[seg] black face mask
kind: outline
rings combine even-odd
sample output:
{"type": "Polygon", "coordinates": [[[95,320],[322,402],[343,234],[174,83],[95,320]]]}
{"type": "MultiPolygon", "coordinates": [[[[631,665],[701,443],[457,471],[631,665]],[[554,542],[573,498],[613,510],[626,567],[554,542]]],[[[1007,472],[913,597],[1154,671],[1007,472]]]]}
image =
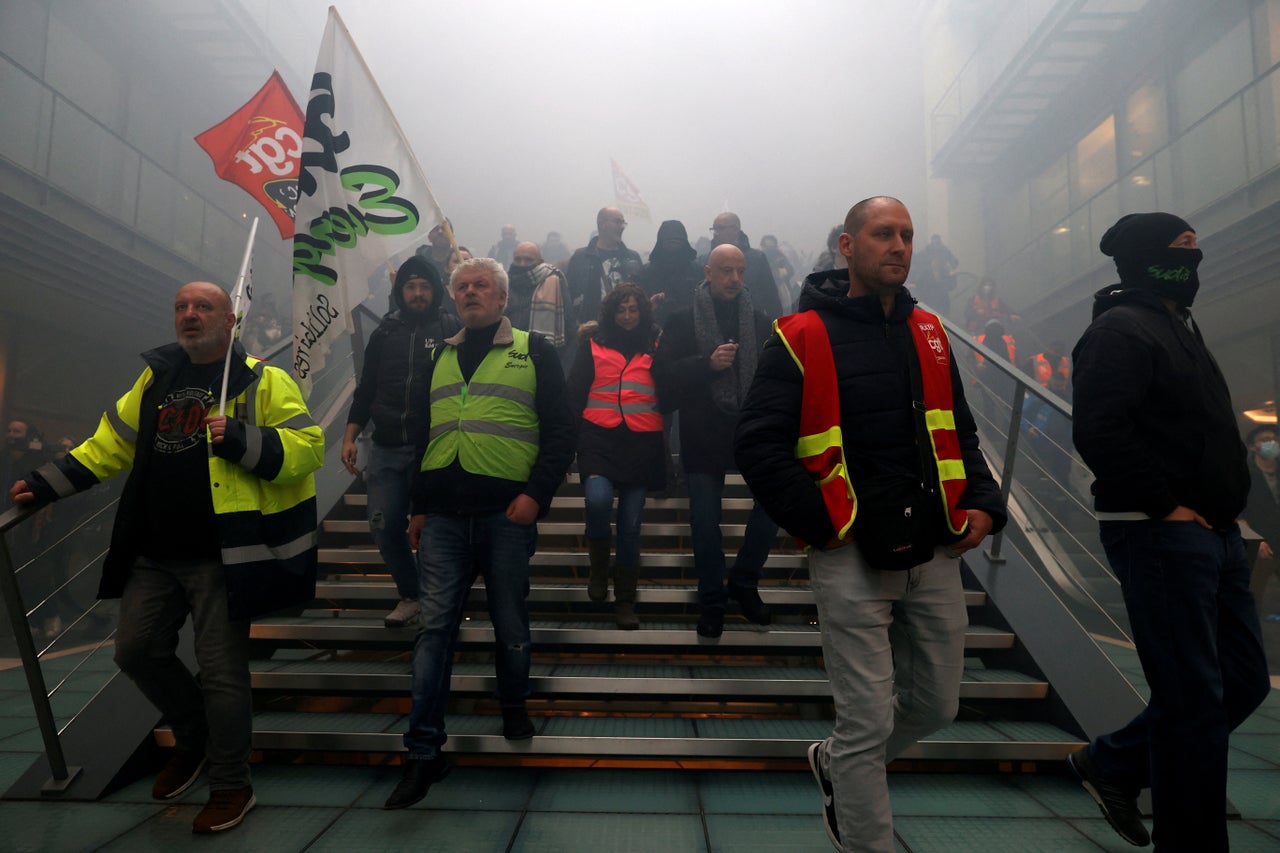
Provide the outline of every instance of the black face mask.
{"type": "Polygon", "coordinates": [[[1162,248],[1143,251],[1115,261],[1123,284],[1151,291],[1183,308],[1190,308],[1198,291],[1199,285],[1197,269],[1203,257],[1202,251],[1198,249],[1162,248]]]}

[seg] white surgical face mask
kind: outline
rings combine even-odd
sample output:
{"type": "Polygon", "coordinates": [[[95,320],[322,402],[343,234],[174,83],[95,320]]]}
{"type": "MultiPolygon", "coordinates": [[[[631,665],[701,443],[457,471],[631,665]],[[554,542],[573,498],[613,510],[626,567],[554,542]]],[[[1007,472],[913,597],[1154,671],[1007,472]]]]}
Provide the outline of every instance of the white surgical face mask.
{"type": "Polygon", "coordinates": [[[1258,452],[1261,457],[1268,460],[1274,460],[1280,457],[1280,442],[1273,440],[1263,442],[1259,445],[1258,452]]]}

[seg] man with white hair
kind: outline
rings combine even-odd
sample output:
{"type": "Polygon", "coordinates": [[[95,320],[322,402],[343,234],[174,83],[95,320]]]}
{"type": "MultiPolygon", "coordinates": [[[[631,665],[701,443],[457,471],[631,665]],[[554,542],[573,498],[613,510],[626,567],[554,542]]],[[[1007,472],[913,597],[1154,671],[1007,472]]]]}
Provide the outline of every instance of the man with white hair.
{"type": "Polygon", "coordinates": [[[495,634],[495,662],[504,738],[523,741],[536,733],[525,706],[530,692],[530,632],[526,598],[529,587],[529,560],[535,549],[537,519],[545,515],[571,461],[575,445],[575,420],[564,395],[564,377],[553,347],[544,337],[514,328],[503,314],[509,282],[504,268],[490,257],[463,261],[452,274],[450,283],[464,328],[434,351],[431,377],[428,442],[414,489],[410,541],[418,549],[421,607],[412,663],[412,710],[405,739],[407,751],[400,781],[384,805],[389,810],[416,804],[451,768],[439,750],[447,739],[445,719],[456,640],[468,592],[477,575],[483,575],[489,612],[495,634]]]}

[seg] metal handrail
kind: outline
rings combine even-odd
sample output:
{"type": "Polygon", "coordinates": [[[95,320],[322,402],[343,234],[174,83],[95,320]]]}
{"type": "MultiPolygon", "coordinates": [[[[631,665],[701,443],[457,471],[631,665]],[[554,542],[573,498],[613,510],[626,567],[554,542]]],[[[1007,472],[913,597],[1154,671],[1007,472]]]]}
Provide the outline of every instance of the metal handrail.
{"type": "Polygon", "coordinates": [[[29,627],[26,613],[11,556],[3,534],[35,515],[40,509],[27,506],[15,506],[0,514],[0,591],[22,663],[37,722],[52,775],[52,781],[44,787],[50,793],[65,791],[80,769],[67,766],[39,659],[29,627]]]}

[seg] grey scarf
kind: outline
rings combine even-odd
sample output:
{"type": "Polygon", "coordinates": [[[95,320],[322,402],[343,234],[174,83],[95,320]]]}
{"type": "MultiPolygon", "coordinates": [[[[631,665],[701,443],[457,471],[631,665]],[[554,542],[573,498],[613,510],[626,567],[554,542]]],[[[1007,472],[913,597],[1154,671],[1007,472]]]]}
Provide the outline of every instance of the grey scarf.
{"type": "MultiPolygon", "coordinates": [[[[727,370],[713,372],[711,383],[712,399],[718,409],[726,414],[737,416],[755,373],[759,353],[756,338],[752,304],[749,293],[744,287],[737,299],[738,321],[738,335],[736,341],[739,347],[733,364],[727,370]]],[[[693,314],[695,338],[699,349],[709,354],[728,341],[722,336],[708,282],[704,282],[695,289],[693,314]]]]}

